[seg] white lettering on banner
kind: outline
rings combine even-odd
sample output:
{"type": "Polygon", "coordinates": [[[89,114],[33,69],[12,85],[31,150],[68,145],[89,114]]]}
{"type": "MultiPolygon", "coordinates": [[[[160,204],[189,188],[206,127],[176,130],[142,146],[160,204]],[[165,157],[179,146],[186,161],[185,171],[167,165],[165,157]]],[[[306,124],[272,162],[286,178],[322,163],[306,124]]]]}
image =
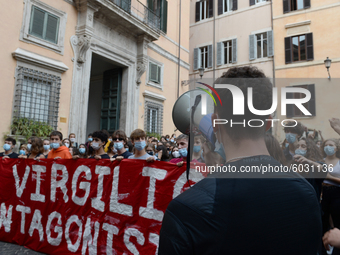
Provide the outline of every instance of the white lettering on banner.
{"type": "Polygon", "coordinates": [[[159,239],[159,235],[158,235],[154,233],[150,233],[149,238],[149,242],[155,244],[157,248],[156,247],[156,251],[155,255],[158,255],[158,251],[159,239]]]}
{"type": "Polygon", "coordinates": [[[92,199],[91,206],[99,211],[104,212],[105,204],[103,201],[101,201],[102,196],[103,192],[103,181],[104,175],[109,175],[110,173],[110,169],[109,167],[101,166],[96,166],[95,173],[98,174],[98,182],[97,193],[97,197],[92,199]]]}
{"type": "Polygon", "coordinates": [[[147,207],[140,207],[139,210],[139,215],[142,217],[155,220],[162,221],[164,213],[160,210],[154,209],[154,205],[156,185],[156,179],[158,180],[162,180],[166,177],[167,171],[162,169],[148,167],[144,167],[142,171],[142,176],[146,176],[150,177],[150,181],[148,193],[147,203],[147,207]]]}
{"type": "Polygon", "coordinates": [[[123,204],[118,202],[118,191],[119,175],[119,171],[120,167],[118,166],[114,168],[113,181],[112,186],[112,190],[110,200],[110,211],[116,213],[123,215],[132,216],[133,214],[133,209],[131,205],[129,205],[123,204]]]}
{"type": "Polygon", "coordinates": [[[64,195],[64,200],[67,204],[68,200],[67,189],[66,184],[68,180],[68,172],[66,166],[58,164],[53,164],[51,168],[51,201],[54,202],[55,202],[56,196],[56,189],[59,188],[61,189],[64,195]],[[62,179],[59,181],[57,181],[57,174],[58,170],[61,170],[62,172],[62,179]]]}
{"type": "MultiPolygon", "coordinates": [[[[184,186],[187,181],[186,174],[186,170],[178,179],[176,182],[174,186],[173,199],[178,196],[181,192],[184,186]]],[[[201,173],[194,170],[195,169],[190,169],[189,180],[190,180],[196,183],[204,178],[204,177],[201,173]]]]}
{"type": "Polygon", "coordinates": [[[46,172],[46,168],[45,166],[37,165],[33,165],[31,170],[37,173],[36,184],[36,189],[35,193],[31,193],[31,199],[32,201],[36,201],[45,202],[45,195],[40,194],[41,178],[41,173],[45,173],[46,172]]]}
{"type": "Polygon", "coordinates": [[[78,217],[77,215],[72,215],[68,220],[66,224],[65,231],[65,237],[69,251],[74,252],[76,252],[78,249],[80,245],[82,234],[82,222],[78,217]],[[79,229],[78,232],[78,237],[77,241],[73,244],[70,238],[70,227],[72,223],[76,223],[77,224],[79,229]]]}
{"type": "Polygon", "coordinates": [[[11,228],[12,218],[12,212],[13,206],[11,205],[9,205],[8,212],[5,203],[2,203],[1,206],[0,224],[0,229],[1,229],[3,224],[5,231],[6,232],[10,232],[11,228]],[[6,216],[7,213],[7,218],[6,216]]]}
{"type": "Polygon", "coordinates": [[[88,217],[86,223],[83,238],[82,254],[85,255],[86,253],[87,247],[89,247],[89,254],[94,255],[98,254],[97,253],[97,243],[99,232],[100,227],[100,223],[96,221],[94,224],[94,228],[95,232],[94,231],[94,236],[92,239],[91,228],[91,221],[90,217],[88,217]]]}
{"type": "Polygon", "coordinates": [[[30,207],[23,206],[21,205],[17,205],[16,207],[16,211],[21,212],[21,223],[20,232],[23,234],[25,234],[25,216],[26,214],[30,214],[31,212],[31,211],[30,207]]]}
{"type": "Polygon", "coordinates": [[[138,230],[134,228],[129,228],[125,230],[124,235],[124,242],[128,250],[135,255],[139,255],[140,254],[134,244],[130,242],[130,237],[133,236],[137,238],[137,243],[140,245],[144,245],[145,239],[142,233],[138,230]]]}
{"type": "Polygon", "coordinates": [[[30,167],[28,166],[26,166],[25,173],[20,186],[20,179],[18,175],[17,168],[17,167],[15,164],[13,167],[13,173],[15,181],[16,193],[17,197],[19,197],[20,198],[22,194],[24,189],[25,189],[26,185],[30,170],[30,167]]]}
{"type": "Polygon", "coordinates": [[[46,226],[46,231],[47,239],[48,243],[54,246],[58,246],[61,242],[62,241],[62,237],[63,231],[61,226],[58,226],[56,225],[53,232],[58,233],[57,237],[53,238],[51,235],[51,224],[53,220],[53,219],[58,218],[57,223],[60,225],[62,224],[61,218],[61,214],[55,211],[48,216],[48,220],[46,226]]]}
{"type": "Polygon", "coordinates": [[[43,230],[43,226],[41,222],[42,216],[40,210],[36,209],[34,212],[31,224],[29,230],[29,235],[32,237],[34,230],[37,229],[39,233],[40,241],[43,241],[44,232],[43,230]]]}
{"type": "Polygon", "coordinates": [[[80,197],[76,196],[77,188],[77,182],[81,173],[84,172],[86,175],[85,179],[87,180],[91,180],[92,177],[91,170],[89,167],[82,165],[78,167],[74,173],[72,180],[72,199],[74,203],[81,206],[85,204],[90,192],[90,188],[91,184],[90,182],[80,182],[79,187],[79,189],[85,190],[85,194],[84,197],[80,197]]]}
{"type": "Polygon", "coordinates": [[[106,255],[112,255],[114,250],[112,246],[113,246],[113,235],[118,235],[119,229],[115,226],[107,223],[103,223],[102,229],[108,232],[107,235],[107,240],[106,255]]]}

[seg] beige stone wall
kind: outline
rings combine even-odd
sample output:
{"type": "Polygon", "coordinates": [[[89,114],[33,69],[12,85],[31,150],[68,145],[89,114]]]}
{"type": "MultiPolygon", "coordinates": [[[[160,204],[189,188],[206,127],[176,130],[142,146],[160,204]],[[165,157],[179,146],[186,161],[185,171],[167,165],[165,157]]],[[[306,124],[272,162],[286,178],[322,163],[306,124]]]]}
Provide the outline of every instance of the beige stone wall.
{"type": "MultiPolygon", "coordinates": [[[[321,1],[311,0],[311,8],[287,13],[283,14],[282,1],[273,1],[275,53],[275,71],[276,78],[299,78],[299,84],[308,84],[315,83],[316,111],[316,117],[293,118],[302,122],[308,127],[322,131],[324,138],[335,137],[339,137],[330,127],[328,119],[332,117],[340,118],[339,110],[340,104],[338,97],[340,93],[340,86],[337,85],[340,77],[340,33],[337,32],[340,24],[340,19],[339,15],[340,9],[340,1],[332,0],[321,1]],[[287,64],[285,64],[284,39],[286,37],[313,32],[314,61],[304,61],[287,64]],[[324,64],[326,57],[332,58],[332,64],[330,70],[332,81],[327,80],[328,74],[324,64]]],[[[277,127],[275,131],[277,136],[280,140],[284,140],[284,134],[281,127],[277,127]]],[[[277,82],[279,87],[291,85],[295,83],[289,83],[277,82]]]]}
{"type": "MultiPolygon", "coordinates": [[[[2,36],[0,51],[0,62],[1,78],[0,89],[3,93],[0,93],[0,108],[4,109],[0,123],[0,133],[1,139],[4,134],[9,134],[13,111],[12,111],[14,95],[15,77],[15,70],[18,62],[10,54],[19,48],[50,58],[63,62],[69,69],[61,75],[62,82],[59,113],[59,117],[64,117],[68,118],[69,114],[70,98],[73,67],[73,63],[71,60],[73,56],[73,52],[69,41],[71,36],[75,34],[75,30],[77,19],[77,12],[75,7],[65,1],[44,0],[45,3],[57,9],[67,13],[67,23],[64,44],[64,51],[63,55],[36,45],[27,43],[19,40],[20,35],[20,31],[22,27],[24,7],[24,1],[13,1],[10,5],[6,5],[6,8],[1,8],[0,13],[0,18],[2,25],[0,28],[0,33],[2,36]]],[[[58,122],[58,127],[66,136],[68,132],[68,123],[62,123],[58,122]]]]}

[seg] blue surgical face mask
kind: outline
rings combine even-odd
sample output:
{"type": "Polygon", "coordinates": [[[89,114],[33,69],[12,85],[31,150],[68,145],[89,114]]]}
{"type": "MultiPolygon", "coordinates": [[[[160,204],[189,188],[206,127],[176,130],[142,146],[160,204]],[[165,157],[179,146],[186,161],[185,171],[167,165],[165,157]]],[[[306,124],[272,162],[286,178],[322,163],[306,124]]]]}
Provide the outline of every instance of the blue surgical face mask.
{"type": "Polygon", "coordinates": [[[127,147],[124,149],[127,151],[129,151],[129,148],[127,147]]]}
{"type": "Polygon", "coordinates": [[[335,148],[332,146],[325,146],[324,148],[324,152],[325,152],[327,156],[331,156],[335,154],[335,148]]]}
{"type": "Polygon", "coordinates": [[[93,138],[88,138],[88,141],[91,142],[93,141],[93,138]]]}
{"type": "Polygon", "coordinates": [[[25,150],[20,150],[19,153],[21,155],[25,155],[25,153],[26,155],[25,150]]]}
{"type": "Polygon", "coordinates": [[[287,132],[285,136],[288,143],[294,143],[296,140],[297,134],[288,133],[287,132]]]}
{"type": "Polygon", "coordinates": [[[157,145],[155,145],[155,149],[157,149],[157,145]]]}
{"type": "Polygon", "coordinates": [[[81,154],[85,154],[86,150],[85,148],[79,148],[79,153],[81,154]]]}
{"type": "Polygon", "coordinates": [[[124,148],[123,142],[114,142],[114,148],[118,150],[122,150],[120,149],[124,148]]]}
{"type": "Polygon", "coordinates": [[[296,148],[295,153],[296,155],[300,155],[305,156],[307,152],[307,150],[297,149],[296,148]]]}
{"type": "Polygon", "coordinates": [[[12,147],[8,144],[4,144],[3,148],[5,151],[9,151],[11,148],[12,147]]]}
{"type": "Polygon", "coordinates": [[[135,146],[134,144],[135,148],[139,151],[142,151],[146,146],[146,142],[144,141],[138,141],[140,142],[135,142],[135,146]]]}
{"type": "Polygon", "coordinates": [[[52,149],[58,149],[60,146],[60,144],[58,143],[51,143],[50,145],[52,149]]]}
{"type": "Polygon", "coordinates": [[[45,145],[43,146],[45,151],[48,151],[50,149],[50,145],[45,145]]]}
{"type": "Polygon", "coordinates": [[[182,157],[187,157],[187,149],[185,148],[181,148],[183,149],[179,149],[178,151],[182,157]]]}
{"type": "Polygon", "coordinates": [[[201,150],[201,146],[194,146],[193,149],[194,152],[197,153],[201,150]]]}
{"type": "Polygon", "coordinates": [[[173,143],[174,141],[174,139],[169,140],[173,143]]]}
{"type": "Polygon", "coordinates": [[[31,144],[27,144],[27,150],[30,151],[31,151],[32,145],[31,144]]]}
{"type": "Polygon", "coordinates": [[[285,143],[285,147],[288,147],[289,145],[289,143],[285,143]]]}

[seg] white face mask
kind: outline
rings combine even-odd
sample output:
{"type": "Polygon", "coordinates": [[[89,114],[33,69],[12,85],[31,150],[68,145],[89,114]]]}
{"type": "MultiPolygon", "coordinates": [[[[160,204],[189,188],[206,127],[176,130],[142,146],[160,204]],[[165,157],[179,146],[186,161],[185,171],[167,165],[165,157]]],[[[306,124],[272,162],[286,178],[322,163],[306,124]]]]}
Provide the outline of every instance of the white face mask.
{"type": "Polygon", "coordinates": [[[67,148],[69,148],[70,144],[68,143],[64,143],[67,148]]]}
{"type": "Polygon", "coordinates": [[[72,143],[76,142],[76,139],[74,138],[70,138],[70,140],[72,143]]]}
{"type": "Polygon", "coordinates": [[[99,143],[93,142],[92,144],[92,148],[97,151],[98,150],[99,150],[101,146],[100,147],[99,143]]]}

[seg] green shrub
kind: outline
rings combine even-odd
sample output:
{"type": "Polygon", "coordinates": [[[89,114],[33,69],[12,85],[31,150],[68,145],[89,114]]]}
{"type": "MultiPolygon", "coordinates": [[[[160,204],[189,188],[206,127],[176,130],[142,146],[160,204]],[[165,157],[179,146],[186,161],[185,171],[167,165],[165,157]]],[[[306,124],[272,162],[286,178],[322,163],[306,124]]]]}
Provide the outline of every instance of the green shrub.
{"type": "Polygon", "coordinates": [[[36,136],[42,138],[44,138],[49,137],[50,133],[54,130],[50,125],[44,122],[36,121],[31,119],[20,117],[15,117],[11,126],[11,129],[12,135],[19,136],[23,136],[27,139],[31,137],[32,136],[36,136]]]}

